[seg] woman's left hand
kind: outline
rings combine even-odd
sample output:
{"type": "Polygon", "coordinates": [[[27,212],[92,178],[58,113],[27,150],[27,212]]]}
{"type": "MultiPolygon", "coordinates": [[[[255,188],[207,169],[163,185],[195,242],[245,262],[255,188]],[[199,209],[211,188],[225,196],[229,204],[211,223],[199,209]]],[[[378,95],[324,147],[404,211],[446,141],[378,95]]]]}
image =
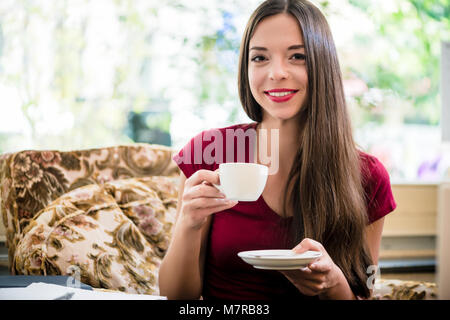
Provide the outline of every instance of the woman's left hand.
{"type": "Polygon", "coordinates": [[[341,269],[335,264],[321,243],[305,237],[293,250],[297,253],[302,253],[309,250],[322,252],[322,256],[316,260],[312,262],[306,267],[296,270],[284,270],[280,271],[288,280],[294,284],[301,293],[310,296],[320,295],[323,298],[327,298],[327,293],[333,288],[338,285],[343,276],[341,269]]]}

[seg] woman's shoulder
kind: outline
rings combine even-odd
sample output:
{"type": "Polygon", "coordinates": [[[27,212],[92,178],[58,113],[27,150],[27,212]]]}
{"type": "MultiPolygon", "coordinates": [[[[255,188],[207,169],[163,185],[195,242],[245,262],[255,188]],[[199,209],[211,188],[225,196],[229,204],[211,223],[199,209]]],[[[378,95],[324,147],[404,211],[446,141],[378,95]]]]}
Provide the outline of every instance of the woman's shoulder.
{"type": "Polygon", "coordinates": [[[213,128],[205,129],[199,132],[194,136],[193,136],[187,141],[187,145],[197,142],[198,144],[201,140],[201,146],[205,147],[217,138],[218,134],[225,139],[227,132],[231,131],[234,132],[240,129],[246,132],[248,129],[255,128],[257,123],[253,122],[254,123],[248,123],[234,124],[229,126],[223,127],[217,127],[213,128]],[[210,138],[214,136],[214,139],[210,138]]]}
{"type": "Polygon", "coordinates": [[[396,208],[396,203],[392,191],[389,174],[386,168],[378,158],[370,154],[360,151],[359,152],[361,163],[363,182],[368,209],[369,221],[371,223],[391,212],[396,208]]]}
{"type": "Polygon", "coordinates": [[[173,157],[173,159],[187,177],[191,175],[196,171],[202,169],[215,170],[220,162],[224,162],[224,159],[227,148],[225,148],[228,133],[230,132],[234,134],[240,129],[245,132],[249,129],[255,127],[257,123],[243,123],[241,124],[236,124],[225,127],[207,129],[200,132],[189,140],[187,142],[173,157]]]}
{"type": "Polygon", "coordinates": [[[379,162],[379,161],[375,156],[365,152],[361,150],[358,150],[359,155],[361,160],[365,161],[366,162],[370,162],[368,163],[375,164],[379,162]]]}
{"type": "Polygon", "coordinates": [[[389,174],[387,170],[381,161],[375,156],[365,152],[358,150],[362,167],[362,172],[365,178],[370,180],[389,179],[389,174]]]}

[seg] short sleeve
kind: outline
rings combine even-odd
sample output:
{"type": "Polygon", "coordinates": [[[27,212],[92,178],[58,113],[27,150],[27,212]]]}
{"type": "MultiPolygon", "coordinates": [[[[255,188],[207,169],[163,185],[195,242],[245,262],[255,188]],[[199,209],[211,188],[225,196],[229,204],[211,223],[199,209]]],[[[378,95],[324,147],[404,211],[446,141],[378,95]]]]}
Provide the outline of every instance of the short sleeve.
{"type": "Polygon", "coordinates": [[[223,128],[216,128],[205,130],[195,136],[177,153],[172,157],[187,178],[200,169],[204,169],[213,171],[217,169],[220,163],[227,162],[253,162],[252,157],[253,153],[248,150],[253,150],[251,135],[246,136],[247,130],[256,128],[256,123],[238,124],[223,128]]]}
{"type": "Polygon", "coordinates": [[[196,136],[191,139],[180,151],[173,156],[173,159],[184,174],[188,178],[199,169],[195,164],[195,157],[196,141],[202,138],[203,131],[196,136]]]}
{"type": "Polygon", "coordinates": [[[367,154],[363,157],[366,167],[365,186],[367,209],[369,224],[370,224],[383,217],[389,213],[395,210],[396,206],[397,206],[392,191],[389,174],[386,169],[380,161],[375,157],[367,154]]]}
{"type": "Polygon", "coordinates": [[[190,140],[180,151],[173,156],[173,159],[184,174],[188,178],[200,169],[215,170],[214,163],[209,164],[205,163],[203,155],[205,148],[212,142],[208,139],[205,139],[205,133],[208,131],[203,131],[197,135],[190,140]]]}

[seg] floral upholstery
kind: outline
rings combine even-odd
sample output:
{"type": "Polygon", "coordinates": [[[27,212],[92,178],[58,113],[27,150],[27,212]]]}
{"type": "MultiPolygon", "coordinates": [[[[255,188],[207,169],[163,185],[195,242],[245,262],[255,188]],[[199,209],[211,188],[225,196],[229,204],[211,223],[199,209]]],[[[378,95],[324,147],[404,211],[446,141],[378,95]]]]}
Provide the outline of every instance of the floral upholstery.
{"type": "Polygon", "coordinates": [[[154,177],[123,179],[101,185],[93,184],[81,187],[65,194],[40,211],[29,223],[23,232],[23,237],[18,242],[13,262],[14,273],[25,274],[51,275],[72,274],[77,271],[82,282],[97,288],[114,289],[134,293],[159,294],[157,278],[160,261],[168,247],[171,229],[175,219],[177,194],[173,177],[154,177]]]}
{"type": "Polygon", "coordinates": [[[157,176],[178,176],[179,170],[172,158],[172,149],[163,146],[144,144],[133,144],[133,145],[63,152],[59,151],[24,151],[16,153],[1,155],[0,160],[0,207],[3,221],[6,231],[6,243],[11,266],[17,244],[23,231],[34,216],[54,200],[65,193],[81,186],[92,184],[102,184],[109,181],[134,177],[157,176]]]}
{"type": "Polygon", "coordinates": [[[376,285],[372,299],[375,300],[433,300],[437,299],[437,287],[435,283],[424,282],[418,281],[405,281],[393,279],[380,279],[377,281],[378,289],[376,285]]]}

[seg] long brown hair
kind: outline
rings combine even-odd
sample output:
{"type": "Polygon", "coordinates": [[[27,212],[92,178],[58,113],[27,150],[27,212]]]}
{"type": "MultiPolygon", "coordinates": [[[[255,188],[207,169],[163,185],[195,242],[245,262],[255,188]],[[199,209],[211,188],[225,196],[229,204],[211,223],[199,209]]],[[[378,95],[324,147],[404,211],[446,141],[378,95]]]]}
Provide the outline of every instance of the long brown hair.
{"type": "Polygon", "coordinates": [[[285,188],[284,215],[292,211],[292,244],[297,244],[306,236],[322,243],[334,262],[344,273],[355,295],[367,297],[371,294],[367,285],[367,269],[372,263],[365,239],[365,231],[368,221],[363,184],[363,175],[359,154],[352,136],[351,123],[347,112],[339,64],[333,39],[326,19],[317,7],[305,0],[268,0],[261,4],[249,19],[241,44],[238,85],[241,103],[248,116],[256,122],[262,122],[262,110],[252,95],[249,84],[248,71],[249,42],[258,23],[266,17],[281,13],[289,13],[297,19],[304,39],[308,80],[307,100],[301,110],[299,125],[302,131],[300,144],[285,188]]]}

